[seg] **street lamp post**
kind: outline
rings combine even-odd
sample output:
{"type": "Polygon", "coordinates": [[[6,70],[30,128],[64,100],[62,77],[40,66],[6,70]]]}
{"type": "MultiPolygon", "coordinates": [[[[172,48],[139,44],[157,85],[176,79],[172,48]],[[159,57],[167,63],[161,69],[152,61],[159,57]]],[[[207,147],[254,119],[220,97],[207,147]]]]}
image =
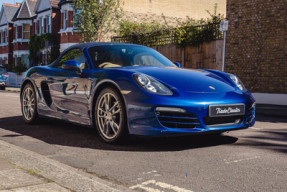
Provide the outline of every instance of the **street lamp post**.
{"type": "Polygon", "coordinates": [[[225,64],[226,50],[226,37],[228,29],[228,26],[229,22],[227,18],[226,18],[224,22],[223,20],[220,24],[220,31],[223,31],[224,33],[224,37],[223,50],[222,65],[222,70],[223,72],[225,68],[225,64]]]}

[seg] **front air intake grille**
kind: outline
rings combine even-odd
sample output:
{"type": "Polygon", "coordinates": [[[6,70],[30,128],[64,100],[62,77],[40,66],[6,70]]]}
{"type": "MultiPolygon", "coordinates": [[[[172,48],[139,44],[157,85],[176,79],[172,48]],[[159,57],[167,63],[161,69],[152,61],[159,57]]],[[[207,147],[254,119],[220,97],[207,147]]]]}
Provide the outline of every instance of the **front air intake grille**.
{"type": "Polygon", "coordinates": [[[232,124],[238,124],[242,122],[244,118],[244,115],[236,115],[238,116],[233,116],[217,117],[204,117],[203,120],[206,126],[211,126],[222,125],[227,124],[225,125],[232,124]]]}
{"type": "Polygon", "coordinates": [[[170,128],[177,128],[188,129],[192,129],[196,127],[199,123],[198,122],[198,118],[191,115],[191,114],[184,112],[186,113],[180,112],[176,112],[160,111],[156,111],[156,114],[159,121],[163,126],[170,128]]]}
{"type": "Polygon", "coordinates": [[[246,124],[250,124],[253,120],[255,117],[255,106],[252,106],[249,110],[247,116],[245,125],[246,124]]]}

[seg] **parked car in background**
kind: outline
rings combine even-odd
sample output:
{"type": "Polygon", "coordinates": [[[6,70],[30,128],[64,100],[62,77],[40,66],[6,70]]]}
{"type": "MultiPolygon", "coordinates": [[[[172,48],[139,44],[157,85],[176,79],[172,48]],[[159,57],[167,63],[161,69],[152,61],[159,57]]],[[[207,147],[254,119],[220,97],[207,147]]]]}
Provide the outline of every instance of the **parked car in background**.
{"type": "Polygon", "coordinates": [[[60,57],[49,66],[39,66],[28,69],[21,87],[21,103],[23,118],[28,123],[35,123],[38,117],[50,117],[90,126],[94,126],[105,141],[111,143],[122,141],[129,135],[156,136],[167,136],[186,135],[203,133],[218,134],[223,132],[247,128],[255,124],[255,100],[239,79],[235,75],[213,70],[198,70],[181,68],[179,63],[173,63],[153,49],[137,45],[110,43],[87,43],[72,46],[64,51],[60,57]]]}
{"type": "Polygon", "coordinates": [[[5,90],[6,86],[7,86],[8,74],[6,71],[5,67],[2,65],[0,65],[0,90],[5,90]]]}

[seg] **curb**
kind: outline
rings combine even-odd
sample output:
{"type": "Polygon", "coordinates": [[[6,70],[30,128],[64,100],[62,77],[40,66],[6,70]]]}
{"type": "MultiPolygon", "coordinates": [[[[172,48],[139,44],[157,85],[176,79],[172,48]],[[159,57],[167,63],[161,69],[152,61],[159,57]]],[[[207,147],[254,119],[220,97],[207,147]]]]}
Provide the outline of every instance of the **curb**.
{"type": "Polygon", "coordinates": [[[19,92],[21,91],[15,90],[6,89],[5,91],[10,92],[19,92]]]}
{"type": "Polygon", "coordinates": [[[259,116],[281,118],[287,119],[287,106],[280,105],[264,104],[257,104],[256,107],[256,115],[259,116]]]}
{"type": "Polygon", "coordinates": [[[110,182],[99,178],[93,175],[54,160],[47,157],[31,151],[27,150],[4,141],[0,140],[0,157],[19,167],[36,171],[38,171],[37,174],[43,177],[53,181],[57,184],[73,191],[85,192],[89,191],[98,192],[102,192],[107,191],[107,192],[130,191],[134,191],[130,189],[110,182]]]}

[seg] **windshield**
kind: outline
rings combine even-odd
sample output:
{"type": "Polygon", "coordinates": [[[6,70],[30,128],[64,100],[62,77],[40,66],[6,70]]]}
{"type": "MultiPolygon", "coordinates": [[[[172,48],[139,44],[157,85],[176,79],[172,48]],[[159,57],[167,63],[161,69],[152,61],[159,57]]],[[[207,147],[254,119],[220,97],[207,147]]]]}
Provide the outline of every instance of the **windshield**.
{"type": "Polygon", "coordinates": [[[88,50],[90,57],[95,68],[106,68],[115,67],[136,66],[164,66],[168,67],[175,66],[172,62],[159,53],[153,49],[145,47],[136,46],[128,45],[110,45],[106,46],[100,46],[90,47],[88,50]]]}
{"type": "Polygon", "coordinates": [[[0,75],[4,74],[6,72],[5,68],[0,68],[0,75]]]}

